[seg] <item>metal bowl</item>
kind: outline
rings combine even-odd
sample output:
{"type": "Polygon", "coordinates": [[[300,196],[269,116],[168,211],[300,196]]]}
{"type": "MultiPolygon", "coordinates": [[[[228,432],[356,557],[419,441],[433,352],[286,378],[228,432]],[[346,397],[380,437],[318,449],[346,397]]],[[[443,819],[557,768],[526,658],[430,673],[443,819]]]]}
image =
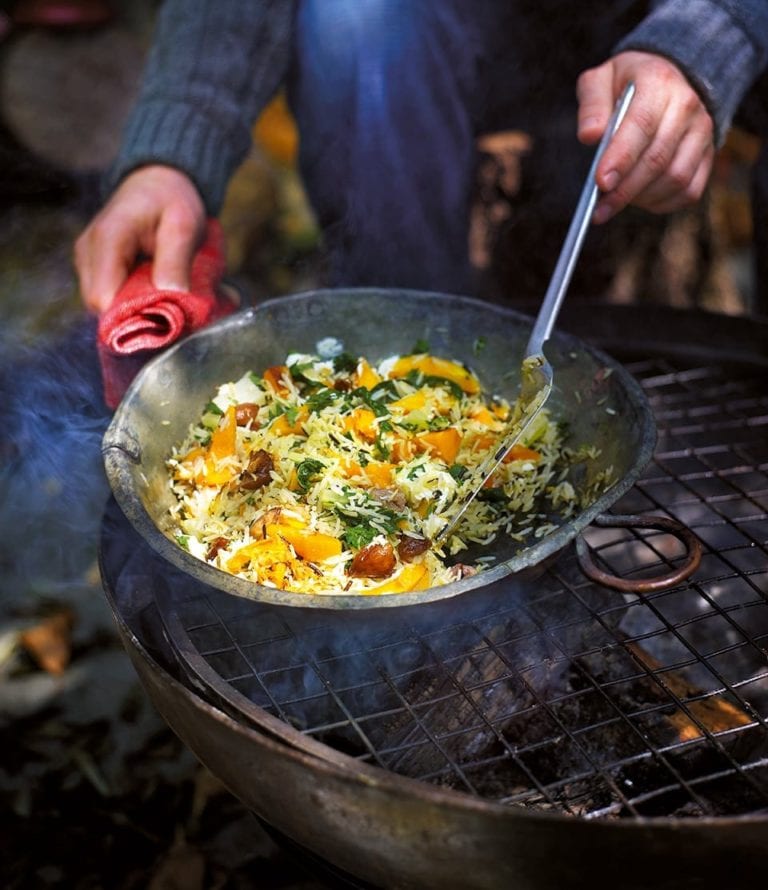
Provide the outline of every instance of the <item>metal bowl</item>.
{"type": "Polygon", "coordinates": [[[284,361],[289,352],[314,352],[318,341],[328,336],[341,340],[346,350],[377,361],[395,353],[410,351],[417,340],[427,340],[432,352],[466,363],[477,373],[486,391],[514,400],[519,386],[519,368],[533,319],[514,311],[469,298],[435,293],[385,289],[322,290],[271,300],[212,325],[180,342],[148,363],[134,381],[117,410],[102,442],[106,472],[117,502],[131,523],[156,552],[200,582],[231,594],[273,604],[329,609],[366,609],[417,604],[449,598],[498,581],[514,573],[537,571],[633,485],[652,456],[656,438],[654,418],[642,388],[618,362],[575,338],[556,331],[545,350],[554,368],[555,389],[548,405],[554,417],[568,426],[572,445],[596,445],[598,458],[572,469],[570,479],[577,491],[586,490],[598,474],[610,468],[616,482],[548,535],[521,545],[501,537],[483,551],[495,557],[494,566],[475,576],[418,592],[384,596],[303,594],[278,590],[230,575],[193,557],[175,543],[169,508],[173,500],[164,463],[174,444],[180,442],[221,383],[284,361]]]}

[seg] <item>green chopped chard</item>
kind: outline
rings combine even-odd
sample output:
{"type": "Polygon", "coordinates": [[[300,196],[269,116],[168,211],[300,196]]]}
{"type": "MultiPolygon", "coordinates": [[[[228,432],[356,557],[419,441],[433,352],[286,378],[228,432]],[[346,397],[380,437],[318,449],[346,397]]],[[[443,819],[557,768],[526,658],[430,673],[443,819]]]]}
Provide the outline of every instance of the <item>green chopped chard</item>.
{"type": "Polygon", "coordinates": [[[305,459],[298,464],[296,468],[297,480],[299,485],[303,491],[307,491],[315,480],[318,475],[326,466],[323,462],[315,459],[305,459]]]}
{"type": "Polygon", "coordinates": [[[357,524],[348,526],[341,538],[349,548],[353,550],[359,550],[371,543],[378,533],[376,529],[369,525],[361,525],[357,524]]]}
{"type": "Polygon", "coordinates": [[[311,394],[307,399],[306,403],[310,411],[314,412],[318,412],[328,407],[340,399],[341,394],[335,390],[325,387],[321,387],[311,394]]]}
{"type": "Polygon", "coordinates": [[[314,369],[315,364],[312,360],[307,362],[297,363],[288,366],[288,371],[293,381],[297,382],[316,383],[316,378],[307,375],[307,371],[314,369]]]}
{"type": "Polygon", "coordinates": [[[175,537],[180,547],[188,552],[189,552],[189,535],[179,534],[175,537]]]}
{"type": "Polygon", "coordinates": [[[423,338],[419,338],[413,345],[409,353],[416,355],[429,353],[430,349],[429,342],[423,338]]]}
{"type": "Polygon", "coordinates": [[[251,383],[260,388],[263,388],[264,384],[263,378],[256,374],[252,371],[249,371],[247,376],[251,383]]]}
{"type": "Polygon", "coordinates": [[[455,480],[460,481],[465,478],[468,471],[467,467],[459,464],[452,464],[448,469],[449,473],[455,480]]]}
{"type": "Polygon", "coordinates": [[[364,387],[359,387],[347,394],[345,402],[346,406],[350,409],[361,405],[367,407],[377,416],[387,416],[389,412],[385,402],[391,399],[386,399],[386,390],[376,387],[370,391],[364,387]]]}
{"type": "Polygon", "coordinates": [[[214,401],[209,401],[205,407],[202,415],[201,422],[202,426],[209,430],[214,430],[219,424],[220,419],[224,413],[214,401]]]}
{"type": "Polygon", "coordinates": [[[343,352],[333,358],[333,368],[336,373],[351,373],[356,370],[359,360],[358,358],[347,352],[343,352]]]}
{"type": "Polygon", "coordinates": [[[375,385],[370,391],[370,397],[378,402],[385,401],[393,401],[399,398],[399,394],[394,380],[383,380],[375,385]]]}
{"type": "Polygon", "coordinates": [[[483,488],[477,495],[478,499],[487,503],[503,503],[509,500],[509,497],[502,486],[483,488]]]}
{"type": "Polygon", "coordinates": [[[461,400],[464,394],[462,389],[456,382],[440,376],[432,375],[426,375],[421,371],[417,369],[412,369],[406,374],[404,379],[416,388],[420,388],[424,386],[429,386],[435,388],[446,388],[456,399],[461,400]]]}
{"type": "Polygon", "coordinates": [[[373,452],[373,456],[377,459],[383,461],[389,461],[391,454],[391,450],[383,437],[382,433],[381,429],[375,440],[373,452]]]}
{"type": "Polygon", "coordinates": [[[451,424],[451,419],[446,416],[437,415],[428,421],[428,427],[430,431],[439,431],[448,428],[451,424]]]}
{"type": "Polygon", "coordinates": [[[402,514],[385,506],[381,502],[370,496],[365,491],[347,486],[344,490],[341,497],[336,497],[328,504],[346,525],[362,525],[375,529],[376,534],[382,533],[393,534],[398,530],[398,521],[402,518],[402,514]]]}

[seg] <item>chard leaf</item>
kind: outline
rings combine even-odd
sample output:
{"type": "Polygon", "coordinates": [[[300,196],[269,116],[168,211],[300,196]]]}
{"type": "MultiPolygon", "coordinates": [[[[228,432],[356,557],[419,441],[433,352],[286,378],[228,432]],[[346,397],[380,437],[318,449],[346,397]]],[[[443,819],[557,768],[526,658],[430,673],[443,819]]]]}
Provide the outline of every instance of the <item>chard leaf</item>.
{"type": "Polygon", "coordinates": [[[345,372],[353,372],[356,370],[359,359],[348,352],[342,352],[333,359],[333,368],[336,373],[345,372]]]}
{"type": "Polygon", "coordinates": [[[377,531],[368,525],[360,524],[348,526],[342,537],[347,546],[351,549],[358,550],[368,545],[376,537],[377,531]]]}
{"type": "Polygon", "coordinates": [[[306,492],[315,480],[317,475],[325,468],[325,464],[318,460],[314,459],[305,459],[298,464],[296,470],[298,483],[302,490],[306,492]]]}
{"type": "Polygon", "coordinates": [[[334,403],[341,396],[338,392],[328,387],[322,387],[308,397],[306,403],[310,410],[314,412],[318,412],[334,403]]]}

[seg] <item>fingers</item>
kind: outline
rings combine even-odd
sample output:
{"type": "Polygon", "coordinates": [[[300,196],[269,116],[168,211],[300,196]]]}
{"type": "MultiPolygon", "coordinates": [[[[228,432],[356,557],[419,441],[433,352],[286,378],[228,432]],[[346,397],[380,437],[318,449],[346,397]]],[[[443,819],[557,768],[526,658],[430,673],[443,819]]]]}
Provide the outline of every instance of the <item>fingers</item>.
{"type": "Polygon", "coordinates": [[[632,203],[646,210],[657,213],[673,212],[698,201],[705,190],[714,161],[714,147],[711,142],[701,138],[700,133],[688,131],[677,146],[674,154],[660,175],[645,184],[642,175],[643,158],[638,166],[638,172],[627,177],[617,194],[610,195],[603,199],[613,215],[627,203],[632,203]],[[621,194],[626,186],[627,192],[621,194]]]}
{"type": "Polygon", "coordinates": [[[75,263],[80,281],[81,298],[89,311],[99,314],[108,308],[131,268],[139,251],[139,245],[134,233],[128,228],[113,224],[109,218],[97,217],[75,242],[75,263]]]}
{"type": "Polygon", "coordinates": [[[107,310],[141,253],[153,258],[153,280],[159,288],[182,290],[188,288],[191,262],[196,248],[204,233],[206,220],[205,208],[195,186],[185,174],[173,168],[151,165],[136,171],[127,177],[105,206],[76,241],[74,255],[83,302],[90,311],[100,313],[107,310]]]}
{"type": "Polygon", "coordinates": [[[583,144],[593,144],[599,141],[607,125],[613,109],[614,97],[613,70],[609,65],[603,65],[585,72],[579,78],[577,85],[577,95],[579,104],[577,137],[583,144]]]}
{"type": "Polygon", "coordinates": [[[196,249],[203,235],[202,220],[192,215],[177,213],[166,213],[161,219],[156,232],[152,278],[156,288],[182,291],[188,289],[191,264],[196,249]]]}
{"type": "Polygon", "coordinates": [[[654,212],[671,212],[697,201],[705,189],[714,159],[713,123],[700,98],[679,70],[667,60],[649,53],[628,52],[620,54],[603,65],[583,73],[578,81],[579,111],[579,137],[583,142],[597,141],[604,130],[608,118],[606,111],[630,80],[635,81],[636,91],[623,122],[607,148],[596,173],[596,181],[603,194],[596,210],[594,222],[605,222],[630,203],[654,212]]]}

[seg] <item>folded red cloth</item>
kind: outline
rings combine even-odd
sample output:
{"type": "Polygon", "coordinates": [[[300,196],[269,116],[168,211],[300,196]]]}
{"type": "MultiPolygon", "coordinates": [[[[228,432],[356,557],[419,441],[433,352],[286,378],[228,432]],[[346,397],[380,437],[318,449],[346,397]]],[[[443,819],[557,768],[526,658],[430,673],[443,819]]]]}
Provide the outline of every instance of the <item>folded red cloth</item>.
{"type": "Polygon", "coordinates": [[[189,291],[162,290],[153,285],[151,262],[147,261],[138,265],[125,281],[108,310],[99,318],[98,345],[105,401],[110,408],[116,407],[133,378],[147,360],[179,339],[232,312],[236,307],[232,300],[216,291],[225,269],[224,239],[220,224],[214,219],[208,221],[206,239],[192,261],[189,291]]]}

